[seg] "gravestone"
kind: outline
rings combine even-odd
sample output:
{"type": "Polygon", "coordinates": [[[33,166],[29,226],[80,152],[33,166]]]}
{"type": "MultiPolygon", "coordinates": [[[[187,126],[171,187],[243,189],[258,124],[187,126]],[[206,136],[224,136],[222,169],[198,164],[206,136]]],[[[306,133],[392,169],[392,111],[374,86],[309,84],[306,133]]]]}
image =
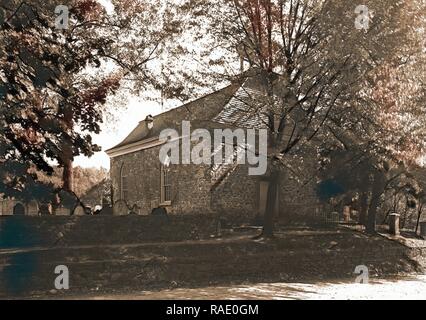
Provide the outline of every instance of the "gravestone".
{"type": "Polygon", "coordinates": [[[135,215],[140,215],[141,210],[137,204],[136,204],[131,208],[130,213],[130,214],[135,215]]]}
{"type": "Polygon", "coordinates": [[[74,209],[74,214],[72,215],[77,216],[82,216],[86,215],[86,211],[84,207],[80,205],[78,206],[74,209]]]}
{"type": "Polygon", "coordinates": [[[18,204],[17,202],[13,208],[13,215],[20,216],[22,216],[26,214],[26,210],[24,205],[23,204],[18,202],[18,204]]]}
{"type": "Polygon", "coordinates": [[[96,205],[93,211],[93,215],[98,215],[102,212],[103,208],[101,205],[96,205]]]}
{"type": "Polygon", "coordinates": [[[2,215],[8,216],[13,214],[14,201],[9,199],[5,199],[0,203],[2,208],[1,209],[2,215]]]}
{"type": "Polygon", "coordinates": [[[344,221],[345,223],[349,223],[351,220],[351,207],[349,206],[345,206],[343,210],[343,215],[344,221]]]}
{"type": "Polygon", "coordinates": [[[167,209],[163,207],[159,207],[152,210],[151,215],[155,221],[162,223],[166,223],[169,222],[169,218],[168,216],[167,209]]]}
{"type": "Polygon", "coordinates": [[[32,200],[34,201],[30,201],[27,205],[27,214],[30,216],[38,216],[39,214],[39,206],[37,202],[37,201],[32,200]]]}
{"type": "Polygon", "coordinates": [[[169,214],[167,214],[167,209],[163,207],[161,207],[153,209],[151,214],[154,216],[161,216],[165,217],[169,214]]]}
{"type": "Polygon", "coordinates": [[[399,225],[400,215],[395,213],[393,213],[389,215],[389,233],[396,236],[400,235],[400,227],[399,225]]]}
{"type": "Polygon", "coordinates": [[[217,221],[216,232],[216,237],[222,237],[222,223],[220,219],[217,221]]]}
{"type": "Polygon", "coordinates": [[[128,215],[129,213],[129,209],[127,204],[124,200],[120,200],[116,202],[113,207],[113,215],[116,216],[121,216],[128,215]]]}
{"type": "Polygon", "coordinates": [[[63,207],[59,207],[55,209],[55,215],[60,216],[70,216],[71,214],[71,210],[68,208],[63,207]]]}
{"type": "Polygon", "coordinates": [[[40,207],[40,214],[43,215],[52,215],[53,213],[53,209],[51,204],[42,204],[40,207]]]}
{"type": "Polygon", "coordinates": [[[359,211],[357,210],[352,210],[351,213],[352,220],[358,221],[359,219],[359,211]]]}

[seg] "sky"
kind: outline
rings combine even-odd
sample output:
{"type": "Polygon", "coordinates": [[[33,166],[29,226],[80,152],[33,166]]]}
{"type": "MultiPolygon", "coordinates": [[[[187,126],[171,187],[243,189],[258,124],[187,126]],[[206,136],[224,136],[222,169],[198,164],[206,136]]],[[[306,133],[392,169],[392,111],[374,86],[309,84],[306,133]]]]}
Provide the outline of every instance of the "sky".
{"type": "Polygon", "coordinates": [[[110,161],[108,155],[104,152],[123,141],[130,132],[137,126],[139,122],[144,120],[148,114],[154,116],[164,111],[159,103],[141,100],[137,97],[130,97],[127,105],[117,106],[114,122],[107,121],[103,124],[101,134],[93,136],[93,142],[102,147],[102,151],[89,158],[81,156],[75,159],[74,165],[87,168],[92,167],[110,169],[110,161]]]}
{"type": "MultiPolygon", "coordinates": [[[[137,126],[139,122],[144,120],[148,114],[154,116],[164,111],[159,103],[152,101],[143,100],[136,96],[132,96],[127,99],[129,100],[121,105],[114,106],[115,116],[114,121],[108,120],[101,126],[102,130],[100,134],[92,136],[94,143],[102,147],[102,151],[89,158],[81,156],[76,158],[74,162],[74,166],[79,166],[87,168],[93,167],[100,168],[102,167],[108,169],[110,168],[110,161],[108,155],[104,152],[123,141],[130,132],[137,126]]],[[[106,7],[107,12],[111,12],[113,10],[113,6],[109,0],[97,0],[106,7]]]]}

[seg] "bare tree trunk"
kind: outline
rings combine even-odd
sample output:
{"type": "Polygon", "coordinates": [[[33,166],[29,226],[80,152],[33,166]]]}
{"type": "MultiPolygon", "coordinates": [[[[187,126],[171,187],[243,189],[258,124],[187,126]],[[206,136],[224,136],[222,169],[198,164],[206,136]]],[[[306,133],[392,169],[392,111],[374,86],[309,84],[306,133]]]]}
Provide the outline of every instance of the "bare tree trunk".
{"type": "Polygon", "coordinates": [[[111,208],[113,206],[115,202],[114,201],[114,188],[112,183],[111,182],[110,189],[110,204],[111,208]]]}
{"type": "Polygon", "coordinates": [[[360,196],[360,204],[359,208],[360,212],[359,223],[364,226],[368,225],[367,224],[368,205],[368,193],[366,192],[362,192],[360,196]]]}
{"type": "Polygon", "coordinates": [[[419,203],[418,214],[416,225],[415,233],[417,234],[418,230],[421,217],[423,209],[423,204],[419,203]]]}
{"type": "Polygon", "coordinates": [[[376,223],[377,209],[379,204],[379,200],[380,194],[376,193],[378,192],[373,191],[371,200],[368,212],[366,227],[366,229],[367,233],[374,234],[376,231],[376,223]]]}
{"type": "Polygon", "coordinates": [[[269,179],[266,208],[264,219],[264,224],[263,229],[262,236],[269,238],[274,237],[274,224],[276,207],[277,199],[277,194],[279,178],[279,170],[272,169],[269,179]]]}
{"type": "Polygon", "coordinates": [[[274,158],[278,152],[276,131],[278,131],[275,124],[274,102],[273,81],[271,72],[267,72],[267,91],[269,106],[269,121],[268,154],[271,157],[268,162],[269,169],[268,188],[266,206],[262,236],[265,237],[270,238],[274,236],[274,222],[277,197],[277,193],[279,178],[279,170],[276,166],[275,159],[274,158]]]}
{"type": "Polygon", "coordinates": [[[62,178],[63,180],[63,184],[62,189],[69,192],[73,192],[73,163],[71,159],[66,159],[64,160],[63,169],[63,174],[62,178]]]}
{"type": "Polygon", "coordinates": [[[378,171],[374,174],[372,185],[372,192],[370,205],[368,214],[367,221],[366,229],[367,233],[374,234],[376,231],[376,222],[377,212],[380,201],[380,197],[384,190],[386,183],[385,178],[382,172],[378,171]]]}
{"type": "Polygon", "coordinates": [[[401,223],[401,229],[405,228],[408,212],[409,209],[407,204],[408,200],[408,198],[406,194],[405,196],[405,205],[403,217],[401,223]]]}
{"type": "MultiPolygon", "coordinates": [[[[63,182],[63,186],[62,187],[64,191],[73,192],[73,152],[72,145],[71,141],[65,140],[62,148],[62,156],[63,174],[62,178],[63,182]]],[[[71,132],[73,128],[73,111],[71,106],[66,106],[66,110],[64,112],[64,121],[68,132],[71,132]]]]}

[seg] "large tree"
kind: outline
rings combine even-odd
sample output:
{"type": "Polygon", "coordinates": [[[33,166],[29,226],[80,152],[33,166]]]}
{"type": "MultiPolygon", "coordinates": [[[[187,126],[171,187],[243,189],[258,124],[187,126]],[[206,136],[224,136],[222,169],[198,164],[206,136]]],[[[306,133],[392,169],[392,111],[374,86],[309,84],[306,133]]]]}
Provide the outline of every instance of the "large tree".
{"type": "MultiPolygon", "coordinates": [[[[89,156],[100,149],[92,141],[90,134],[99,132],[99,123],[101,119],[101,111],[96,106],[104,103],[106,95],[118,87],[118,79],[113,77],[100,78],[96,84],[76,80],[76,75],[88,66],[100,67],[96,54],[102,44],[101,39],[95,41],[84,34],[93,34],[93,26],[87,23],[92,14],[102,17],[103,11],[96,2],[88,0],[63,2],[69,9],[69,22],[67,29],[61,30],[55,18],[56,3],[52,2],[24,1],[26,2],[10,1],[2,2],[1,7],[5,20],[1,27],[0,63],[2,72],[0,85],[2,96],[0,103],[0,118],[3,123],[1,135],[2,150],[0,160],[20,167],[31,176],[30,180],[34,180],[35,176],[25,169],[31,167],[51,174],[54,161],[64,168],[63,183],[62,188],[72,192],[72,161],[74,157],[81,154],[89,156]]],[[[13,180],[25,179],[25,174],[19,175],[12,174],[7,178],[8,172],[3,172],[3,182],[11,182],[8,186],[22,192],[26,185],[23,180],[18,184],[13,180]]],[[[8,196],[6,187],[3,191],[8,196]]]]}
{"type": "MultiPolygon", "coordinates": [[[[424,28],[426,24],[426,2],[422,0],[417,0],[403,4],[399,22],[403,37],[394,37],[401,42],[391,55],[382,61],[377,61],[377,52],[372,51],[371,69],[366,73],[360,88],[350,103],[341,105],[338,109],[339,113],[332,113],[329,118],[329,127],[342,138],[345,132],[357,138],[353,140],[361,157],[370,161],[376,173],[370,182],[364,186],[363,204],[367,198],[371,199],[368,212],[368,218],[365,222],[368,232],[374,232],[378,202],[379,197],[383,194],[388,183],[384,183],[383,178],[389,174],[380,163],[388,162],[391,167],[398,168],[387,178],[392,180],[392,176],[404,173],[411,167],[420,164],[425,153],[426,126],[425,107],[426,46],[424,28]]],[[[387,32],[396,31],[391,29],[387,32]]]]}
{"type": "Polygon", "coordinates": [[[2,123],[0,135],[0,161],[8,164],[1,167],[3,184],[0,193],[17,197],[30,187],[29,181],[37,181],[34,170],[41,170],[51,174],[53,163],[63,168],[62,190],[73,191],[73,158],[79,155],[90,156],[101,149],[92,142],[92,134],[99,133],[108,97],[123,85],[146,90],[158,89],[160,80],[154,70],[158,69],[153,61],[165,49],[165,44],[177,32],[176,19],[169,10],[166,0],[156,5],[144,0],[132,1],[113,1],[114,9],[109,15],[96,0],[72,0],[62,1],[59,13],[56,1],[27,1],[7,0],[0,3],[0,12],[3,19],[0,42],[0,119],[2,123]]]}
{"type": "Polygon", "coordinates": [[[215,69],[222,78],[223,74],[234,75],[238,73],[240,59],[260,71],[256,76],[264,78],[266,107],[253,105],[253,109],[262,108],[261,112],[267,116],[267,125],[269,132],[268,168],[269,184],[263,235],[268,237],[273,234],[274,217],[277,189],[282,166],[286,161],[286,156],[298,145],[314,138],[330,120],[331,114],[337,122],[348,107],[349,108],[365,84],[365,77],[377,66],[404,53],[407,34],[407,16],[411,13],[406,3],[399,1],[392,3],[380,0],[370,1],[368,7],[371,19],[367,27],[365,17],[361,22],[362,30],[356,27],[355,21],[360,22],[359,17],[355,12],[356,5],[345,1],[331,0],[314,1],[306,0],[221,0],[213,3],[209,1],[188,1],[188,7],[192,8],[192,14],[197,17],[201,17],[199,24],[191,21],[202,32],[208,32],[212,36],[210,51],[201,56],[207,57],[210,68],[199,68],[210,76],[215,69]]]}

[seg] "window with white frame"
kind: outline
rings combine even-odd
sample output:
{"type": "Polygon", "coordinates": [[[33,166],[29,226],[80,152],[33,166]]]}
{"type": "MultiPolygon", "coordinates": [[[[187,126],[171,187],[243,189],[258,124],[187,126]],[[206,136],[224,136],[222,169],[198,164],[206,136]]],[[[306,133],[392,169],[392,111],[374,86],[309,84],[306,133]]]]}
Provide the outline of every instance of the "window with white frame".
{"type": "Polygon", "coordinates": [[[170,205],[171,203],[171,190],[172,186],[171,184],[170,167],[167,165],[162,165],[161,168],[161,204],[166,205],[170,205]]]}
{"type": "Polygon", "coordinates": [[[120,176],[120,186],[121,200],[123,200],[127,201],[128,199],[129,191],[129,187],[128,174],[127,174],[125,165],[123,165],[121,169],[120,176]]]}

